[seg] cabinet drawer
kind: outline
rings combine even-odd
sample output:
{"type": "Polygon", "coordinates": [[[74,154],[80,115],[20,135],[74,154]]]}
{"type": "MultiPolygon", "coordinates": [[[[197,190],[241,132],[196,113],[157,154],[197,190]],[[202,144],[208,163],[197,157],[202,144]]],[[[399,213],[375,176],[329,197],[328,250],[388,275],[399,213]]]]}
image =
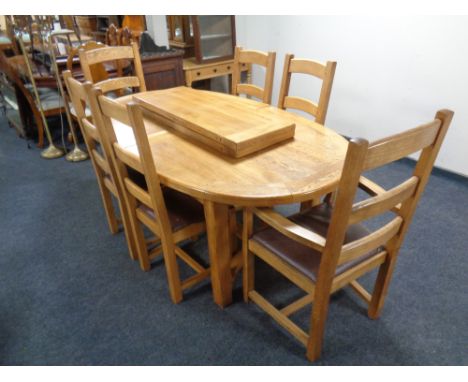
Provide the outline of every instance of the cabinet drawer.
{"type": "MultiPolygon", "coordinates": [[[[193,80],[210,78],[218,76],[226,75],[227,74],[231,74],[233,70],[233,64],[223,64],[219,65],[215,65],[204,68],[192,69],[192,76],[193,80]]],[[[242,70],[247,70],[247,64],[242,64],[242,70]]]]}

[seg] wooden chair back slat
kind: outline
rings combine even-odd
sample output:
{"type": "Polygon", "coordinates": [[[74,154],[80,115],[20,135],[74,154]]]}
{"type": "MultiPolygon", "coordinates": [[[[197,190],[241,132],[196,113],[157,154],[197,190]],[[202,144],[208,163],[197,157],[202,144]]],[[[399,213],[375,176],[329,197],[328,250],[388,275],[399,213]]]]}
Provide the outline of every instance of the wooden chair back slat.
{"type": "Polygon", "coordinates": [[[141,85],[138,77],[134,76],[127,76],[125,77],[113,78],[103,81],[99,82],[98,86],[102,89],[103,93],[106,93],[125,88],[137,88],[141,85]]]}
{"type": "Polygon", "coordinates": [[[86,52],[86,63],[89,65],[117,60],[129,59],[133,59],[133,50],[131,46],[110,46],[112,47],[101,48],[103,49],[90,50],[86,52]]]}
{"type": "Polygon", "coordinates": [[[95,126],[95,125],[92,124],[92,122],[86,119],[83,119],[81,123],[82,123],[82,127],[86,134],[95,141],[100,143],[100,138],[99,133],[95,126]]]}
{"type": "Polygon", "coordinates": [[[244,50],[240,47],[236,47],[235,51],[232,78],[232,95],[246,94],[249,96],[253,96],[259,99],[264,103],[271,104],[274,72],[276,56],[276,52],[270,52],[266,53],[253,50],[244,50]],[[241,83],[241,64],[258,65],[265,67],[265,79],[263,88],[252,85],[247,86],[241,83]]]}
{"type": "Polygon", "coordinates": [[[434,120],[434,121],[415,128],[409,131],[399,134],[394,135],[388,139],[380,140],[373,143],[370,147],[364,165],[364,171],[370,170],[384,165],[391,162],[405,157],[411,154],[419,151],[433,144],[437,136],[441,122],[438,120],[434,120]]]}
{"type": "Polygon", "coordinates": [[[125,184],[127,188],[128,191],[140,202],[149,207],[153,206],[152,205],[151,198],[148,192],[143,189],[140,187],[134,182],[129,178],[125,178],[125,184]]]}
{"type": "Polygon", "coordinates": [[[383,246],[393,238],[395,237],[404,219],[398,216],[384,226],[364,237],[358,240],[345,244],[342,248],[339,259],[338,264],[339,265],[346,263],[364,255],[374,250],[379,247],[383,246]]]}
{"type": "Polygon", "coordinates": [[[85,107],[86,94],[84,88],[80,82],[73,78],[70,69],[62,72],[63,79],[68,91],[67,92],[73,105],[77,118],[80,121],[86,118],[85,107]]]}
{"type": "Polygon", "coordinates": [[[295,58],[290,60],[289,71],[291,73],[299,73],[311,75],[319,78],[324,79],[326,75],[326,65],[314,60],[296,59],[295,58]]]}
{"type": "Polygon", "coordinates": [[[301,110],[308,113],[312,115],[317,115],[318,109],[318,105],[306,99],[299,97],[291,96],[289,96],[285,98],[284,103],[284,108],[286,109],[290,108],[292,109],[301,110]]]}
{"type": "Polygon", "coordinates": [[[261,65],[262,66],[267,67],[269,58],[268,54],[260,51],[254,50],[248,50],[248,51],[240,49],[238,57],[239,61],[244,63],[251,64],[261,65]]]}
{"type": "Polygon", "coordinates": [[[370,219],[376,216],[391,210],[400,203],[405,201],[414,194],[419,180],[417,177],[412,176],[411,178],[391,189],[371,198],[366,199],[355,204],[352,209],[349,219],[349,225],[355,224],[363,220],[370,219]]]}
{"type": "Polygon", "coordinates": [[[325,123],[336,67],[336,62],[330,60],[324,64],[317,61],[302,59],[296,59],[293,54],[287,54],[285,57],[282,80],[278,103],[278,108],[285,109],[289,108],[303,111],[315,117],[315,121],[323,125],[325,123]],[[300,73],[310,75],[318,78],[322,80],[322,84],[319,99],[317,104],[312,102],[302,102],[303,98],[289,96],[291,78],[293,73],[300,73]]]}
{"type": "Polygon", "coordinates": [[[261,88],[255,85],[251,84],[238,84],[237,87],[237,92],[240,94],[245,94],[259,99],[262,100],[264,92],[265,91],[261,88]]]}
{"type": "Polygon", "coordinates": [[[107,162],[104,158],[96,149],[92,149],[92,155],[93,155],[97,165],[98,165],[105,174],[110,174],[110,170],[109,166],[107,162]]]}

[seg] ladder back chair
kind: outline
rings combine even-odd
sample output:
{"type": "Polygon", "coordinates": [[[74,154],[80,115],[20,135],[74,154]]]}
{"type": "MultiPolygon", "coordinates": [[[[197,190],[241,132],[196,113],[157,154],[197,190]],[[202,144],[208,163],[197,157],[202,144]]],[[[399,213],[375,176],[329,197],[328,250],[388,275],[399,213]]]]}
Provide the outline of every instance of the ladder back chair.
{"type": "Polygon", "coordinates": [[[166,270],[171,298],[174,303],[180,302],[183,298],[183,290],[189,288],[210,276],[210,269],[203,266],[182,249],[178,244],[189,239],[196,238],[206,230],[203,205],[189,196],[167,187],[162,187],[160,181],[152,155],[141,109],[137,104],[129,103],[126,107],[116,101],[104,96],[102,90],[95,87],[92,92],[91,109],[94,115],[100,114],[98,119],[110,140],[112,147],[117,175],[124,191],[124,197],[130,213],[135,240],[138,250],[140,265],[144,270],[149,270],[151,261],[162,253],[166,270]],[[128,154],[120,145],[114,128],[116,121],[121,124],[131,126],[138,150],[136,155],[128,154]],[[160,239],[160,246],[149,251],[145,244],[143,226],[145,226],[160,239]],[[194,270],[195,274],[182,281],[180,275],[177,259],[178,257],[194,270]],[[129,175],[129,169],[144,175],[146,182],[147,188],[143,188],[134,181],[129,175]]]}
{"type": "Polygon", "coordinates": [[[373,319],[378,318],[382,310],[399,251],[421,195],[430,175],[433,165],[454,113],[445,109],[436,113],[435,120],[410,130],[369,144],[365,139],[352,139],[349,144],[334,206],[324,203],[286,218],[270,208],[245,209],[244,214],[243,243],[244,273],[244,299],[253,301],[269,314],[307,348],[307,358],[313,362],[320,357],[330,297],[332,293],[348,285],[368,304],[368,316],[373,319]],[[258,293],[254,288],[254,255],[260,258],[306,292],[304,297],[279,310],[258,293]],[[362,201],[354,202],[362,172],[383,166],[418,151],[422,151],[410,178],[389,190],[366,183],[370,197],[362,201]],[[305,332],[288,317],[309,303],[313,303],[308,333],[305,332]],[[379,269],[372,294],[367,291],[356,280],[376,267],[379,269]],[[371,232],[360,223],[384,214],[393,217],[389,222],[371,232]],[[253,216],[266,223],[267,227],[253,233],[253,216]]]}
{"type": "Polygon", "coordinates": [[[135,260],[138,258],[132,234],[132,231],[127,209],[123,202],[122,192],[119,183],[116,181],[117,177],[114,166],[109,157],[109,153],[110,149],[108,141],[102,137],[102,133],[97,127],[86,111],[88,102],[88,96],[87,94],[92,86],[90,82],[82,83],[73,78],[70,70],[63,71],[63,77],[76,114],[76,118],[80,127],[96,176],[109,228],[112,234],[119,232],[119,225],[120,221],[114,208],[112,200],[112,196],[116,198],[120,213],[123,227],[129,249],[130,257],[135,260]]]}
{"type": "Polygon", "coordinates": [[[287,54],[285,57],[282,81],[279,97],[278,108],[285,109],[289,108],[303,111],[312,115],[317,123],[324,125],[331,93],[336,66],[336,62],[332,61],[328,61],[324,64],[313,60],[300,59],[294,58],[294,54],[287,54]],[[301,97],[289,96],[289,91],[292,73],[300,73],[310,75],[318,78],[322,80],[322,84],[318,104],[301,97]]]}
{"type": "MultiPolygon", "coordinates": [[[[69,50],[66,65],[67,70],[70,70],[73,74],[73,65],[78,62],[80,50],[88,51],[108,47],[105,44],[91,40],[74,47],[69,50]]],[[[94,82],[97,82],[105,80],[109,78],[109,76],[102,63],[98,63],[90,66],[89,70],[92,78],[94,82]]]]}
{"type": "Polygon", "coordinates": [[[126,88],[128,89],[132,88],[139,92],[145,92],[146,88],[143,70],[137,43],[133,43],[129,46],[120,46],[108,47],[96,50],[90,50],[88,51],[80,50],[79,54],[81,66],[85,79],[100,87],[104,94],[116,91],[119,96],[123,94],[122,89],[126,88]],[[91,65],[95,65],[99,63],[104,63],[107,62],[116,62],[117,78],[111,78],[101,81],[95,81],[90,70],[91,65]],[[123,76],[122,62],[132,62],[134,75],[127,76],[123,76]]]}
{"type": "MultiPolygon", "coordinates": [[[[93,41],[88,41],[82,44],[81,44],[76,47],[73,47],[69,50],[66,65],[67,70],[70,72],[70,76],[74,74],[73,67],[75,63],[78,59],[79,51],[82,50],[86,51],[91,50],[104,48],[107,46],[99,42],[93,41]]],[[[100,81],[107,80],[109,76],[103,65],[100,63],[90,66],[90,71],[92,76],[96,81],[100,81]]],[[[74,107],[69,94],[67,101],[69,105],[70,112],[73,118],[73,119],[77,120],[77,114],[74,107]]],[[[90,117],[91,115],[89,107],[85,108],[86,117],[90,117]]]]}
{"type": "Polygon", "coordinates": [[[271,104],[273,82],[276,54],[275,52],[270,52],[266,53],[254,50],[245,50],[240,47],[236,47],[235,50],[234,62],[232,78],[232,94],[234,95],[245,94],[256,98],[267,104],[271,104]],[[265,79],[263,88],[249,83],[241,83],[241,64],[258,65],[265,68],[265,79]]]}
{"type": "Polygon", "coordinates": [[[64,101],[57,90],[45,87],[38,86],[36,80],[39,78],[32,72],[34,64],[29,57],[27,50],[23,41],[23,35],[16,35],[16,41],[20,49],[22,54],[18,56],[7,58],[4,52],[0,50],[0,56],[1,66],[5,68],[5,74],[14,82],[24,99],[18,100],[24,106],[29,107],[32,113],[26,112],[21,113],[22,123],[29,129],[36,125],[38,140],[37,147],[43,148],[44,144],[44,135],[48,117],[59,116],[65,112],[64,101]],[[24,76],[20,75],[19,66],[24,67],[24,76]]]}

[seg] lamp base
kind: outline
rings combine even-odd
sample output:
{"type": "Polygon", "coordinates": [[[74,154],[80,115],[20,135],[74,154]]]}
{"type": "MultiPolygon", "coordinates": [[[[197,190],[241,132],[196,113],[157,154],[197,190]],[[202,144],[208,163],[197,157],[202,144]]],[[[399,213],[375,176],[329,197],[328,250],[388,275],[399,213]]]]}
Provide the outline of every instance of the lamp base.
{"type": "Polygon", "coordinates": [[[66,160],[72,162],[79,162],[88,159],[88,154],[82,150],[77,146],[75,146],[75,148],[66,155],[66,160]]]}
{"type": "Polygon", "coordinates": [[[58,148],[52,144],[50,144],[48,148],[47,148],[41,152],[41,157],[45,158],[46,159],[53,159],[58,158],[64,155],[64,151],[58,148]]]}

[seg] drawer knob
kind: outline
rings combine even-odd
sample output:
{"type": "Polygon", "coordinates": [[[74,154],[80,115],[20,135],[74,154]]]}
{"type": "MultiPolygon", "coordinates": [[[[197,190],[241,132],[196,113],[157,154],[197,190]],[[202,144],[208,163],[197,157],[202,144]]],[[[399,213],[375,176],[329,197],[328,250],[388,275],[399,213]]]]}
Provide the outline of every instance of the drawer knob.
{"type": "Polygon", "coordinates": [[[197,72],[196,75],[199,76],[202,74],[199,72],[197,72]]]}
{"type": "Polygon", "coordinates": [[[230,70],[232,68],[229,66],[227,66],[227,69],[230,70]]]}
{"type": "Polygon", "coordinates": [[[213,69],[213,72],[216,73],[217,71],[217,69],[213,69]]]}

